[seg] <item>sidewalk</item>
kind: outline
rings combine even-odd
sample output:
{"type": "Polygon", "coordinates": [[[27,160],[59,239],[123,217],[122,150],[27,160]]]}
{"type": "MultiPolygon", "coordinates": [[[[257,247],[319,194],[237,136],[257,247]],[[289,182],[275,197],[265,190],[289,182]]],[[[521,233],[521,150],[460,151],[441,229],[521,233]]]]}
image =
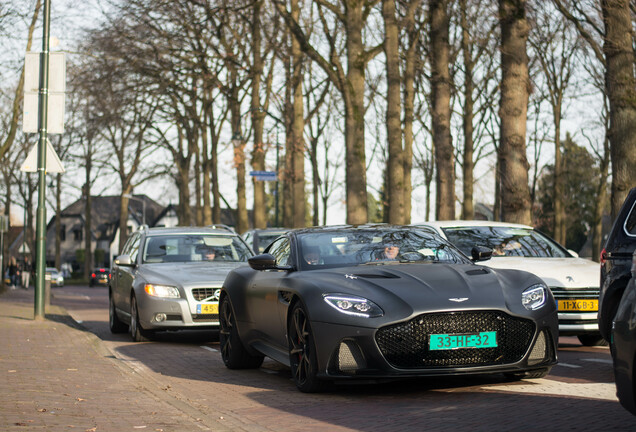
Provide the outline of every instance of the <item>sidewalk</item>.
{"type": "Polygon", "coordinates": [[[169,397],[163,397],[153,384],[148,383],[132,369],[118,363],[97,337],[73,321],[63,308],[52,306],[47,309],[46,319],[34,320],[34,290],[8,290],[0,295],[0,431],[175,431],[228,430],[222,426],[218,428],[189,415],[171,405],[169,397]]]}

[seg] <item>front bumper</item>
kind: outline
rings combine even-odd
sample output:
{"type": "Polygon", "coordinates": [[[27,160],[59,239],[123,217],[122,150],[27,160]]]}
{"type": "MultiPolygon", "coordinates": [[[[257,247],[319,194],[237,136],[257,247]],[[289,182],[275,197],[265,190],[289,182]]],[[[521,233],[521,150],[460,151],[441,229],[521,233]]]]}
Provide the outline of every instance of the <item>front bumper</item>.
{"type": "Polygon", "coordinates": [[[210,328],[215,329],[219,328],[218,313],[218,301],[206,301],[200,302],[193,299],[195,298],[163,298],[150,296],[143,292],[137,296],[139,318],[142,328],[148,330],[174,330],[191,328],[196,329],[210,328]],[[202,313],[207,307],[212,307],[216,313],[202,313]]]}
{"type": "MultiPolygon", "coordinates": [[[[377,336],[379,329],[358,327],[349,327],[319,322],[311,322],[315,337],[319,374],[322,378],[365,378],[370,379],[491,373],[517,373],[542,369],[548,369],[557,362],[556,349],[557,334],[556,321],[537,323],[527,319],[530,328],[523,343],[517,347],[515,353],[502,360],[498,359],[498,354],[491,348],[483,349],[449,350],[445,353],[428,352],[428,335],[424,335],[418,343],[406,337],[402,342],[403,355],[415,360],[406,359],[407,364],[397,360],[394,352],[389,353],[386,347],[381,347],[377,336]],[[486,354],[483,360],[474,361],[469,359],[475,355],[486,354]],[[447,353],[449,358],[444,358],[447,353]]],[[[390,339],[400,340],[398,335],[391,335],[390,339]]],[[[515,338],[506,337],[507,344],[515,338]]]]}

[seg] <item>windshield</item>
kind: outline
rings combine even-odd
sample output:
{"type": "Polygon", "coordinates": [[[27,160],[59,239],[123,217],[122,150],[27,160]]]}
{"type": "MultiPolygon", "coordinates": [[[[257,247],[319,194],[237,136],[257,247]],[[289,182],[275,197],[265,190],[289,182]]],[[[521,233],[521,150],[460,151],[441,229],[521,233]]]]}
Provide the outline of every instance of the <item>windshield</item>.
{"type": "Polygon", "coordinates": [[[421,262],[467,263],[471,262],[451,245],[437,235],[429,231],[413,229],[370,229],[368,230],[345,230],[298,234],[299,241],[300,267],[305,270],[329,267],[339,267],[363,264],[383,264],[421,262]]]}
{"type": "Polygon", "coordinates": [[[251,254],[246,246],[237,236],[225,235],[185,234],[176,234],[172,235],[160,235],[147,237],[144,247],[142,259],[143,263],[186,262],[211,261],[233,261],[238,262],[247,261],[251,254]]]}
{"type": "Polygon", "coordinates": [[[473,246],[483,246],[493,249],[493,258],[514,256],[523,257],[557,257],[561,258],[570,256],[562,247],[552,240],[533,229],[509,227],[499,227],[478,226],[472,227],[443,228],[444,232],[449,240],[463,252],[469,254],[473,246]]]}

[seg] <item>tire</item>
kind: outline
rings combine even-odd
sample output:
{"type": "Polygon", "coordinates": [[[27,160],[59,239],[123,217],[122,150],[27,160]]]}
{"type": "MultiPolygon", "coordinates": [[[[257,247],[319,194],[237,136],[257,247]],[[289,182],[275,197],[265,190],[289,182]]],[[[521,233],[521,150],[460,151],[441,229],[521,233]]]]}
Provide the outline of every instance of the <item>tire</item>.
{"type": "Polygon", "coordinates": [[[129,330],[129,326],[119,319],[117,315],[114,300],[110,294],[109,296],[109,326],[111,333],[115,334],[118,333],[125,333],[129,330]]]}
{"type": "Polygon", "coordinates": [[[312,393],[319,392],[325,389],[327,383],[317,378],[318,369],[316,352],[313,334],[307,314],[301,303],[297,301],[292,308],[288,322],[288,340],[290,363],[293,380],[300,391],[306,393],[312,393]]]}
{"type": "Polygon", "coordinates": [[[139,317],[137,303],[134,293],[131,297],[131,312],[130,333],[133,341],[138,342],[144,342],[150,340],[150,333],[142,328],[139,321],[139,317]]]}
{"type": "Polygon", "coordinates": [[[226,367],[230,369],[254,369],[260,367],[265,357],[261,355],[252,355],[247,351],[240,338],[233,309],[229,298],[226,294],[221,301],[219,309],[219,318],[220,326],[219,337],[222,359],[226,367]]]}
{"type": "Polygon", "coordinates": [[[541,369],[523,372],[513,373],[504,373],[505,377],[511,380],[515,381],[525,379],[536,379],[543,378],[549,374],[551,368],[545,368],[541,369]]]}
{"type": "Polygon", "coordinates": [[[607,346],[610,344],[599,334],[586,334],[582,335],[578,335],[577,337],[583,346],[607,346]]]}

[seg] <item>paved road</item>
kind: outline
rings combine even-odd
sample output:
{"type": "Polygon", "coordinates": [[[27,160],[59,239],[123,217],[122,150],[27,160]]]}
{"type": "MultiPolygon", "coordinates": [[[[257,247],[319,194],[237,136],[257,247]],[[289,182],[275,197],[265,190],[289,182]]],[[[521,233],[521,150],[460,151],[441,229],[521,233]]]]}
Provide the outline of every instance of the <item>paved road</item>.
{"type": "Polygon", "coordinates": [[[616,400],[610,352],[606,347],[582,347],[574,337],[561,337],[559,348],[559,363],[546,378],[509,383],[499,376],[413,380],[385,384],[337,386],[331,393],[304,395],[295,389],[288,369],[268,359],[259,370],[231,371],[224,367],[218,351],[218,335],[213,332],[174,332],[161,335],[154,342],[132,343],[128,335],[113,335],[108,331],[107,292],[106,288],[66,287],[53,289],[53,303],[65,307],[73,318],[101,339],[118,361],[131,368],[184,412],[202,421],[221,422],[230,430],[342,431],[463,430],[619,430],[636,431],[636,418],[625,411],[616,400]]]}

